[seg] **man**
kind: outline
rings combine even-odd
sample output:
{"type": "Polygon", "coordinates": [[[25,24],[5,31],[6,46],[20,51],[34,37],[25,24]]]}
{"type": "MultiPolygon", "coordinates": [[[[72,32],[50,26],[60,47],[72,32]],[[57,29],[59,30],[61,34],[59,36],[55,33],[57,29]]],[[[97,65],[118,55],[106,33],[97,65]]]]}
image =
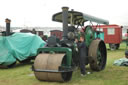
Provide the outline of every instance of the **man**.
{"type": "Polygon", "coordinates": [[[84,34],[81,34],[80,39],[80,43],[78,43],[79,54],[80,58],[80,66],[81,76],[84,76],[86,74],[86,70],[85,65],[86,61],[85,60],[87,56],[86,53],[86,47],[84,34]]]}
{"type": "Polygon", "coordinates": [[[79,53],[79,62],[80,66],[81,76],[84,76],[86,73],[85,63],[88,63],[86,62],[87,56],[86,51],[87,53],[85,41],[85,37],[83,36],[86,36],[82,33],[80,37],[80,41],[79,43],[77,39],[75,39],[76,44],[77,42],[79,53]]]}

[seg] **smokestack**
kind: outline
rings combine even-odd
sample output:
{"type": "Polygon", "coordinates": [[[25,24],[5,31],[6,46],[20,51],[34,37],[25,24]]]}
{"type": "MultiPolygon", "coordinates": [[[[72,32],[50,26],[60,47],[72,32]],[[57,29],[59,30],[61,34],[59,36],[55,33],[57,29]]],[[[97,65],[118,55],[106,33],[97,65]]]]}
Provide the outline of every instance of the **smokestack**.
{"type": "Polygon", "coordinates": [[[66,7],[62,7],[62,14],[63,26],[63,39],[67,39],[68,27],[68,9],[70,8],[66,7]]]}
{"type": "Polygon", "coordinates": [[[7,18],[6,20],[5,18],[6,26],[6,36],[9,36],[10,34],[10,24],[11,20],[7,18]]]}

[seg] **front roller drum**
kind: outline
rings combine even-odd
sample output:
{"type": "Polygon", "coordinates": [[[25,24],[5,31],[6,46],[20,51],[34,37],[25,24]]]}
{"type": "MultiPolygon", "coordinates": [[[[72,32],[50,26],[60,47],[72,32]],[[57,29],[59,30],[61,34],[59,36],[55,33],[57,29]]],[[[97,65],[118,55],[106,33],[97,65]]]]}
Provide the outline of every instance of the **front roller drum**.
{"type": "Polygon", "coordinates": [[[72,76],[72,72],[59,72],[59,69],[60,65],[61,67],[64,61],[64,58],[65,54],[56,54],[42,53],[44,54],[39,54],[36,58],[34,64],[34,68],[37,69],[46,70],[43,72],[36,72],[36,71],[34,72],[35,76],[38,80],[49,81],[57,81],[61,82],[68,81],[70,80],[72,76]],[[57,70],[58,72],[56,72],[57,70]]]}
{"type": "Polygon", "coordinates": [[[89,58],[90,68],[95,71],[99,71],[104,69],[106,65],[107,56],[107,52],[106,47],[104,41],[100,40],[93,40],[91,44],[90,43],[89,52],[89,58]]]}

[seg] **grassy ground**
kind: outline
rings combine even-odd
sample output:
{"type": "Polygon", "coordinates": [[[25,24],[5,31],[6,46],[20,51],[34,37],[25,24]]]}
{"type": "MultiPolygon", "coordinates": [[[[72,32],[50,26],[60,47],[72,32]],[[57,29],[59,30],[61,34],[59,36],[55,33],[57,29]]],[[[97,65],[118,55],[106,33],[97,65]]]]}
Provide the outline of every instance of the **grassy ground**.
{"type": "MultiPolygon", "coordinates": [[[[21,66],[19,65],[14,68],[10,69],[0,69],[0,85],[61,85],[59,84],[66,85],[128,85],[128,68],[126,67],[113,66],[113,64],[114,60],[124,57],[125,47],[126,47],[125,44],[121,44],[121,46],[119,50],[113,51],[112,51],[108,49],[107,51],[107,65],[105,69],[106,70],[104,70],[100,72],[93,72],[92,74],[85,76],[87,77],[82,77],[80,76],[80,72],[81,71],[77,70],[73,73],[72,80],[68,82],[65,83],[51,82],[38,81],[35,77],[34,75],[33,77],[33,73],[30,68],[31,66],[31,64],[27,65],[23,65],[21,66]]],[[[88,72],[90,69],[88,66],[87,68],[88,72]]],[[[107,47],[108,48],[108,44],[107,47]]]]}

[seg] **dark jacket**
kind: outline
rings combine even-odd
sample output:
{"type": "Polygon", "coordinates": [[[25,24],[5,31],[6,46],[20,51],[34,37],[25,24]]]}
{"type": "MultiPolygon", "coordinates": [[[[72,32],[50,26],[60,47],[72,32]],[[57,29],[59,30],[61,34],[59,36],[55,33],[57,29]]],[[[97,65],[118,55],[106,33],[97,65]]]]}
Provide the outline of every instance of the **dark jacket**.
{"type": "Polygon", "coordinates": [[[85,57],[86,57],[87,54],[86,51],[87,53],[86,46],[85,42],[80,42],[79,44],[78,42],[78,47],[80,56],[85,57]]]}

